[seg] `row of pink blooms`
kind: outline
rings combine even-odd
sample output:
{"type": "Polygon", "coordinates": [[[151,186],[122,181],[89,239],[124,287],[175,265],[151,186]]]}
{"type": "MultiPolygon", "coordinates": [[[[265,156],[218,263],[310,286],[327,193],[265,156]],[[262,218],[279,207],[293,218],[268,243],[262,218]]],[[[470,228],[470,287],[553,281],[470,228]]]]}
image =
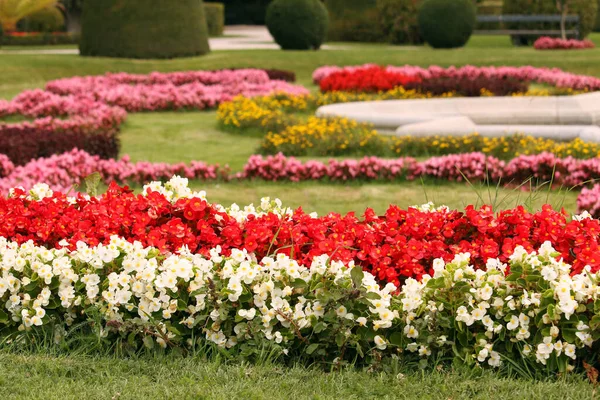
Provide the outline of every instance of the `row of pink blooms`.
{"type": "MultiPolygon", "coordinates": [[[[600,90],[600,78],[570,73],[556,68],[540,68],[529,66],[516,67],[508,66],[493,67],[495,66],[481,67],[468,65],[461,67],[452,67],[445,68],[438,66],[432,66],[425,68],[409,65],[403,66],[387,66],[386,69],[391,72],[412,76],[417,76],[424,80],[437,78],[456,79],[468,79],[473,80],[481,76],[502,79],[513,79],[525,82],[533,82],[550,85],[556,87],[577,90],[586,90],[593,91],[600,90]]],[[[374,64],[364,64],[366,65],[341,67],[337,66],[324,66],[317,69],[313,72],[313,81],[317,83],[330,74],[341,71],[354,71],[375,66],[374,64]]]]}
{"type": "Polygon", "coordinates": [[[591,40],[587,39],[582,40],[572,39],[567,39],[547,37],[541,37],[534,42],[534,48],[537,50],[544,50],[567,49],[591,49],[595,48],[595,44],[591,40]]]}
{"type": "MultiPolygon", "coordinates": [[[[530,179],[533,185],[547,183],[572,188],[591,184],[600,177],[600,159],[579,160],[569,157],[562,159],[550,153],[528,156],[520,156],[508,162],[480,153],[471,153],[434,157],[424,161],[418,161],[413,158],[383,159],[375,157],[366,157],[361,159],[331,160],[327,163],[312,161],[303,162],[293,157],[287,157],[281,154],[265,157],[256,154],[250,157],[242,172],[231,174],[229,168],[196,161],[175,164],[143,162],[131,162],[128,155],[118,160],[104,160],[80,150],[75,149],[63,154],[34,160],[23,166],[15,167],[6,156],[0,154],[0,193],[7,193],[11,187],[21,186],[27,189],[39,182],[47,183],[53,190],[67,191],[75,184],[80,184],[87,176],[97,171],[105,182],[113,181],[140,184],[155,180],[164,180],[176,175],[203,181],[226,180],[306,181],[310,180],[349,181],[381,181],[412,180],[424,177],[452,181],[468,180],[472,182],[489,180],[515,187],[530,179]]],[[[584,189],[578,201],[579,207],[600,216],[600,187],[591,189],[584,189]]]]}
{"type": "Polygon", "coordinates": [[[0,124],[0,128],[4,126],[11,127],[19,126],[25,129],[39,127],[50,126],[57,130],[68,130],[86,128],[93,130],[100,130],[118,127],[125,119],[127,114],[122,108],[110,106],[88,98],[70,95],[62,96],[45,91],[37,89],[23,92],[10,101],[0,100],[0,118],[11,116],[20,116],[32,119],[32,121],[28,121],[0,124]]]}
{"type": "Polygon", "coordinates": [[[220,103],[231,100],[240,94],[246,97],[263,96],[278,92],[294,95],[310,94],[306,88],[280,80],[271,80],[265,71],[254,69],[239,69],[241,70],[194,71],[167,73],[154,73],[142,75],[124,73],[66,78],[49,82],[46,86],[47,91],[61,95],[75,95],[88,97],[107,104],[121,107],[130,112],[168,110],[199,110],[217,107],[220,103]]]}

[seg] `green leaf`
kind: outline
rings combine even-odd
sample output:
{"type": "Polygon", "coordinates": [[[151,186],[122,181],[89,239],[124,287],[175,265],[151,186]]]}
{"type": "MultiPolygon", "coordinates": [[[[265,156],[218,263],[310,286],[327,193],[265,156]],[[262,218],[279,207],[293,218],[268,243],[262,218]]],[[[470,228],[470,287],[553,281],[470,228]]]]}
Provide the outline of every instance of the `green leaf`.
{"type": "Polygon", "coordinates": [[[362,270],[359,266],[355,266],[351,271],[351,276],[353,283],[356,288],[360,287],[362,285],[362,281],[364,276],[364,272],[362,270]]]}
{"type": "Polygon", "coordinates": [[[377,300],[382,298],[381,297],[379,294],[372,292],[368,292],[367,294],[366,292],[365,298],[373,300],[377,300]]]}
{"type": "Polygon", "coordinates": [[[402,346],[403,338],[402,339],[402,334],[399,332],[394,332],[394,333],[390,335],[389,340],[392,345],[398,346],[402,346]]]}
{"type": "Polygon", "coordinates": [[[0,323],[8,323],[9,319],[9,317],[7,313],[1,310],[0,311],[0,323]]]}
{"type": "Polygon", "coordinates": [[[98,188],[101,181],[101,175],[97,172],[95,172],[85,177],[84,182],[85,180],[86,192],[91,196],[97,196],[98,194],[98,188]]]}
{"type": "Polygon", "coordinates": [[[309,345],[306,350],[306,354],[310,355],[311,354],[318,348],[319,344],[315,343],[314,343],[310,345],[309,345]]]}
{"type": "Polygon", "coordinates": [[[152,349],[154,346],[154,342],[151,336],[146,336],[143,338],[143,342],[144,346],[150,349],[152,349]]]}
{"type": "Polygon", "coordinates": [[[315,333],[319,333],[323,331],[327,328],[327,324],[326,324],[323,322],[319,322],[314,326],[313,330],[315,333]]]}

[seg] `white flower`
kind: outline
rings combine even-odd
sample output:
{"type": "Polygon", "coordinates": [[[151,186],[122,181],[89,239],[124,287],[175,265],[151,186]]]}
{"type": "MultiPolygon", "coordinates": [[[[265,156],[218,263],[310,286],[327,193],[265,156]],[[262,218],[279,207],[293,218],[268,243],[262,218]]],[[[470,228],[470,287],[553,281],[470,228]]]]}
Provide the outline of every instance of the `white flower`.
{"type": "Polygon", "coordinates": [[[512,315],[510,321],[506,324],[507,330],[512,330],[516,329],[519,325],[520,322],[518,317],[514,315],[512,315]]]}
{"type": "Polygon", "coordinates": [[[374,338],[374,340],[376,347],[380,350],[385,350],[387,347],[387,343],[385,340],[385,339],[378,335],[377,334],[374,338]]]}

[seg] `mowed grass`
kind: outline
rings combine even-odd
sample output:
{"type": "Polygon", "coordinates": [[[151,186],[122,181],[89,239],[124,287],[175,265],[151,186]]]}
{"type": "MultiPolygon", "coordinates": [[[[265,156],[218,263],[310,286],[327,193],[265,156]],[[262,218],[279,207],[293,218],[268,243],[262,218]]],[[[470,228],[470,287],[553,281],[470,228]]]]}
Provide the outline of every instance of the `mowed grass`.
{"type": "MultiPolygon", "coordinates": [[[[402,65],[409,64],[424,66],[435,65],[447,66],[454,65],[530,65],[542,67],[557,67],[576,73],[600,76],[600,48],[582,51],[537,51],[530,47],[512,47],[508,36],[473,36],[465,48],[450,50],[435,50],[425,46],[392,46],[380,44],[331,43],[343,49],[335,50],[307,51],[254,50],[234,51],[215,51],[205,56],[170,60],[137,60],[85,57],[74,55],[32,55],[16,54],[4,46],[0,55],[0,97],[6,98],[14,96],[24,89],[43,86],[49,80],[70,76],[100,74],[107,72],[147,73],[154,71],[175,71],[237,67],[277,68],[296,71],[300,84],[310,84],[313,70],[322,65],[348,65],[370,63],[402,65]]],[[[591,39],[600,44],[600,34],[592,34],[591,39]]]]}
{"type": "Polygon", "coordinates": [[[287,368],[274,365],[231,365],[194,358],[179,358],[163,357],[129,360],[110,357],[58,356],[35,354],[24,355],[0,352],[0,399],[42,399],[47,400],[94,399],[225,399],[295,399],[424,399],[446,400],[471,399],[544,399],[548,400],[595,399],[595,388],[578,377],[563,378],[553,381],[537,382],[499,377],[491,372],[473,371],[432,372],[406,371],[402,374],[392,373],[371,373],[354,370],[329,373],[314,368],[296,367],[287,368]]]}

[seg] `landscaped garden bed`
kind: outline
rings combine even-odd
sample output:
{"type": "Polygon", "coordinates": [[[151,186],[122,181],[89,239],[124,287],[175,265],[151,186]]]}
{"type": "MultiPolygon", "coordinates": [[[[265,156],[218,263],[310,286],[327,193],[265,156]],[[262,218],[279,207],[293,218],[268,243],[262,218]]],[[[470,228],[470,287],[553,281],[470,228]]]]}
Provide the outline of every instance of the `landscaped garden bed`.
{"type": "MultiPolygon", "coordinates": [[[[597,146],[579,141],[563,143],[523,136],[487,139],[474,135],[458,138],[384,138],[366,125],[343,119],[331,120],[307,116],[318,105],[368,98],[422,98],[496,94],[543,95],[555,89],[529,89],[530,70],[508,73],[520,77],[515,91],[499,93],[498,74],[475,80],[478,90],[448,86],[449,79],[430,91],[422,77],[397,88],[399,73],[377,68],[377,78],[356,93],[335,92],[312,95],[302,87],[270,79],[266,71],[246,70],[140,75],[121,74],[70,78],[48,83],[46,91],[29,92],[4,105],[8,114],[70,116],[66,104],[115,112],[113,130],[124,120],[126,112],[219,108],[220,124],[241,134],[262,134],[275,156],[252,156],[241,171],[199,162],[169,164],[131,161],[80,150],[54,151],[46,157],[23,163],[1,156],[0,255],[6,267],[0,282],[0,325],[10,340],[27,342],[47,333],[62,344],[75,326],[87,334],[94,333],[133,352],[157,345],[182,352],[200,345],[253,361],[267,350],[281,360],[339,366],[349,363],[377,368],[398,358],[430,367],[451,361],[494,368],[507,366],[550,373],[585,370],[584,363],[597,363],[600,249],[600,222],[585,211],[575,217],[547,206],[535,213],[521,206],[497,212],[488,206],[455,210],[428,204],[403,209],[392,205],[381,216],[368,208],[362,217],[329,213],[322,216],[284,207],[280,201],[264,198],[258,206],[232,207],[208,203],[205,193],[190,190],[187,179],[202,181],[404,181],[413,180],[485,182],[492,185],[585,188],[580,203],[595,213],[593,181],[600,177],[597,146]],[[359,160],[299,161],[289,154],[398,156],[392,159],[368,157],[359,160]],[[49,98],[38,111],[28,99],[49,98]],[[139,194],[118,184],[145,185],[139,194]],[[87,185],[89,194],[71,190],[72,184],[87,185]],[[97,194],[101,182],[109,185],[105,193],[97,194]],[[417,161],[413,153],[435,156],[417,161]]],[[[597,90],[595,80],[551,72],[539,82],[560,87],[559,91],[597,90]]]]}

